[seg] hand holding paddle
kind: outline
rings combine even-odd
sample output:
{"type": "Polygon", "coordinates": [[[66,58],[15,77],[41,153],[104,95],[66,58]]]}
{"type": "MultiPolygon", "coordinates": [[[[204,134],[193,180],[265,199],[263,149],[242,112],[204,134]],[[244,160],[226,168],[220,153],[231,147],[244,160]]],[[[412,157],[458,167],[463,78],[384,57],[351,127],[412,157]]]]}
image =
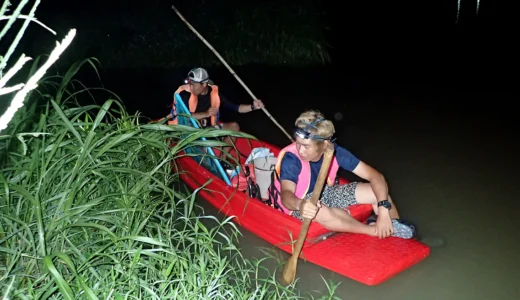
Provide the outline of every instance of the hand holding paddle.
{"type": "MultiPolygon", "coordinates": [[[[283,280],[287,285],[292,283],[295,278],[298,259],[308,232],[308,230],[312,220],[305,218],[301,227],[300,233],[299,235],[291,256],[284,267],[282,277],[283,280]]],[[[309,201],[316,206],[320,196],[328,174],[334,151],[334,146],[330,143],[328,143],[328,146],[325,152],[325,156],[322,163],[317,181],[310,200],[309,201]]]]}
{"type": "MultiPolygon", "coordinates": [[[[216,55],[232,74],[246,90],[254,100],[258,100],[258,99],[238,76],[217,51],[205,40],[202,36],[183,16],[173,4],[172,8],[181,19],[210,49],[216,55]]],[[[260,107],[264,112],[286,135],[293,143],[295,141],[274,118],[264,107],[260,107]]]]}

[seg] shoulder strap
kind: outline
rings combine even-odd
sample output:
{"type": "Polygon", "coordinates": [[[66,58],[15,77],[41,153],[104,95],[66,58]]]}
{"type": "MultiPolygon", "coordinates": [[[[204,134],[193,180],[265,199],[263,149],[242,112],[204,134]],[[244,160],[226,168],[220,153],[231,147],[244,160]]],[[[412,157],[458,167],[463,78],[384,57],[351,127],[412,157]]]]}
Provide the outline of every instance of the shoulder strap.
{"type": "Polygon", "coordinates": [[[283,211],[280,206],[279,202],[281,197],[281,192],[276,188],[275,183],[274,185],[275,180],[279,180],[279,178],[278,174],[275,169],[271,174],[271,183],[268,188],[269,202],[268,204],[278,210],[283,211]]]}

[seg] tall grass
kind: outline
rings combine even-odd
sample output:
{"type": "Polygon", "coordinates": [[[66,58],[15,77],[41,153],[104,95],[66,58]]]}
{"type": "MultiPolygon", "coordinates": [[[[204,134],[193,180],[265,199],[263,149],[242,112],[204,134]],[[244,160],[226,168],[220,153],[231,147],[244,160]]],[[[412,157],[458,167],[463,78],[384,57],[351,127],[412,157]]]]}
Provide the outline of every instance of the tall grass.
{"type": "Polygon", "coordinates": [[[193,144],[216,143],[200,141],[200,137],[213,137],[238,133],[212,129],[201,130],[190,127],[140,123],[139,115],[129,115],[117,97],[113,94],[101,105],[78,106],[79,97],[92,91],[73,79],[77,71],[92,60],[85,60],[72,66],[65,75],[48,77],[30,96],[29,105],[22,107],[0,141],[2,172],[0,176],[0,288],[2,299],[297,299],[301,297],[294,286],[284,287],[278,284],[272,275],[262,278],[258,276],[263,262],[243,258],[235,243],[239,232],[230,218],[222,220],[201,214],[195,201],[198,190],[191,194],[174,187],[180,176],[171,171],[171,163],[181,156],[184,148],[193,144]],[[177,142],[175,147],[169,147],[165,139],[177,142]]]}

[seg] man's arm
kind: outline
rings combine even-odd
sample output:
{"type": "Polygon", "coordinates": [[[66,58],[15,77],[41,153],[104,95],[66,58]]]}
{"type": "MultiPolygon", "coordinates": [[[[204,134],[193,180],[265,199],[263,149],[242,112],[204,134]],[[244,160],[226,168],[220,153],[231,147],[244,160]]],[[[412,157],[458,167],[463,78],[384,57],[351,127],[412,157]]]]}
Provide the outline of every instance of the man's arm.
{"type": "Polygon", "coordinates": [[[241,105],[238,105],[231,102],[223,95],[222,95],[219,90],[219,96],[221,103],[222,108],[228,110],[235,112],[240,112],[240,109],[241,105]]]}
{"type": "Polygon", "coordinates": [[[386,181],[383,175],[372,167],[361,161],[349,151],[339,145],[335,144],[336,153],[336,157],[340,166],[345,169],[352,172],[358,176],[370,182],[373,191],[376,197],[378,202],[384,200],[388,200],[388,189],[386,181]]]}
{"type": "Polygon", "coordinates": [[[208,111],[204,112],[192,113],[192,117],[198,120],[210,117],[210,115],[208,111]]]}
{"type": "Polygon", "coordinates": [[[371,187],[375,195],[378,202],[384,200],[388,200],[388,186],[386,181],[383,175],[372,167],[365,163],[361,161],[358,165],[353,171],[353,173],[362,178],[370,182],[371,187]]]}
{"type": "Polygon", "coordinates": [[[245,113],[253,111],[253,108],[251,104],[243,104],[239,105],[239,107],[238,112],[241,113],[245,113]]]}
{"type": "Polygon", "coordinates": [[[303,200],[295,196],[296,183],[298,182],[298,178],[301,171],[301,163],[295,155],[291,153],[285,153],[280,166],[280,170],[281,192],[280,190],[282,204],[287,208],[291,210],[300,210],[300,206],[302,201],[303,200]]]}
{"type": "Polygon", "coordinates": [[[235,112],[242,113],[247,113],[253,111],[254,106],[251,104],[242,104],[238,105],[231,102],[224,96],[219,92],[219,96],[221,100],[222,106],[224,108],[235,112]]]}
{"type": "Polygon", "coordinates": [[[297,184],[292,181],[288,180],[281,180],[281,199],[282,203],[287,209],[292,210],[300,210],[300,207],[303,200],[297,197],[296,198],[295,191],[296,185],[297,184]]]}

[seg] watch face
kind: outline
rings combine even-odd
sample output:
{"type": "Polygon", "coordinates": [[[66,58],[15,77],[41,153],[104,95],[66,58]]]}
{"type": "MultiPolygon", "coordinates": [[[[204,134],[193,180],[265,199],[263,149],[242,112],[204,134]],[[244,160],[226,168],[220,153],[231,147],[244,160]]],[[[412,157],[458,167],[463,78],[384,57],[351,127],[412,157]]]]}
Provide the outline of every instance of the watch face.
{"type": "Polygon", "coordinates": [[[382,206],[388,209],[392,208],[391,207],[391,203],[389,201],[385,200],[380,202],[379,202],[378,206],[382,206]]]}

